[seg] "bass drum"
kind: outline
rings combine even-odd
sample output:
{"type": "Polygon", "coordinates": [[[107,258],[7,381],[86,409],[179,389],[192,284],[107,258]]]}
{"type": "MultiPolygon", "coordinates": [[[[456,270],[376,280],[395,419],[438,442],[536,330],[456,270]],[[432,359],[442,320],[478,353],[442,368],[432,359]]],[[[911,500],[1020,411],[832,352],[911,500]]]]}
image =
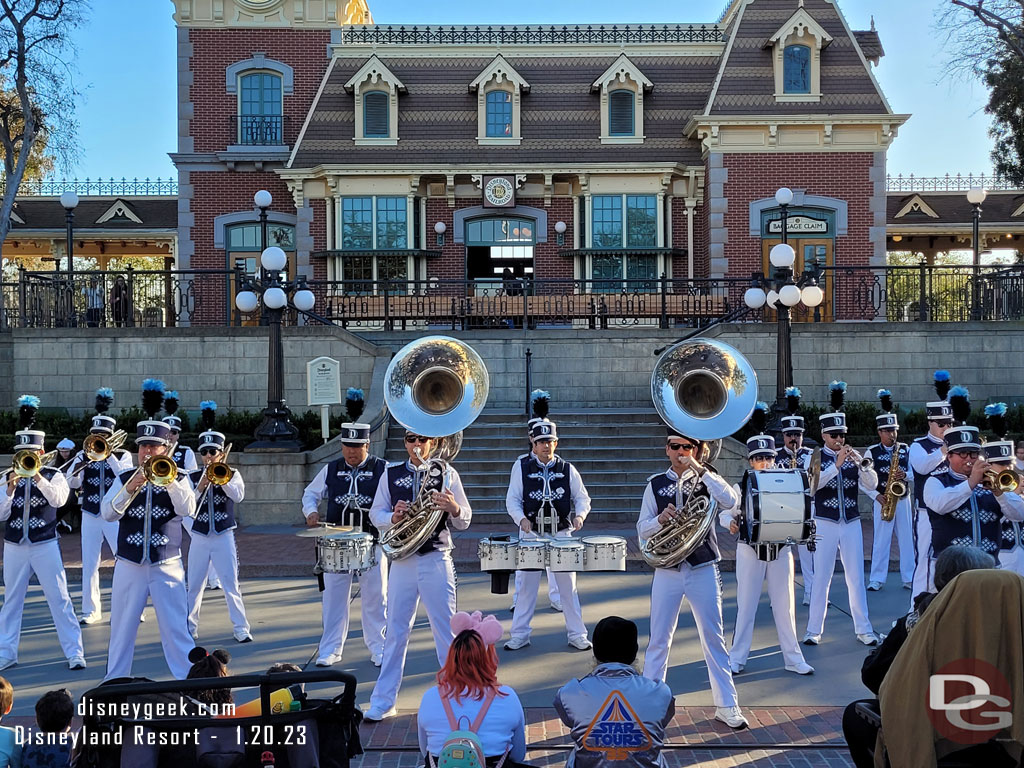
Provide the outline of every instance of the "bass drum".
{"type": "Polygon", "coordinates": [[[772,469],[768,470],[748,470],[744,479],[747,491],[745,515],[740,530],[740,540],[752,545],[769,544],[803,543],[811,539],[813,533],[810,488],[806,472],[798,470],[772,469]]]}

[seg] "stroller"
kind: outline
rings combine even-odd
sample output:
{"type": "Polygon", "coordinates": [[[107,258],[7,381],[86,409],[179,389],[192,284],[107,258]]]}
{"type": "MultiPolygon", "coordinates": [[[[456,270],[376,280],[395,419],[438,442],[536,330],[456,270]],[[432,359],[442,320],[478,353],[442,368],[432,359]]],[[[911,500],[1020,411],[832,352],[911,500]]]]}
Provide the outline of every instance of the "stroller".
{"type": "Polygon", "coordinates": [[[348,673],[332,670],[313,671],[155,682],[140,678],[109,681],[85,693],[81,698],[82,732],[71,764],[77,768],[261,768],[348,768],[351,757],[363,754],[357,729],[363,715],[355,706],[356,677],[348,673]],[[260,714],[238,717],[192,699],[190,694],[200,690],[259,687],[260,714]],[[330,699],[307,698],[301,688],[305,683],[342,683],[343,691],[330,699]],[[281,706],[280,697],[271,695],[284,689],[297,693],[290,706],[281,706]]]}

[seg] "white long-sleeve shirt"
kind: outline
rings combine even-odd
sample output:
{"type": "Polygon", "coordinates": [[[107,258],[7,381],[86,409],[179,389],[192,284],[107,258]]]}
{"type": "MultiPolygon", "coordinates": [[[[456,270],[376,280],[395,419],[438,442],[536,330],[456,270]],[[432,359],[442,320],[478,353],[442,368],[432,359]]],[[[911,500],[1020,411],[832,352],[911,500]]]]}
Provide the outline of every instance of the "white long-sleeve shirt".
{"type": "MultiPolygon", "coordinates": [[[[59,472],[55,472],[50,480],[45,477],[41,473],[37,475],[34,482],[39,491],[51,506],[58,509],[66,503],[70,493],[67,481],[63,474],[59,472]]],[[[19,493],[24,494],[25,508],[31,509],[30,499],[32,478],[22,478],[9,493],[6,484],[0,495],[0,522],[6,521],[10,516],[15,496],[19,493]]]]}
{"type": "MultiPolygon", "coordinates": [[[[877,486],[878,482],[877,473],[871,468],[861,468],[858,464],[858,484],[861,489],[867,493],[874,490],[877,486]]],[[[831,465],[822,468],[817,485],[818,490],[822,488],[839,474],[840,467],[834,460],[831,465]]],[[[834,457],[838,454],[824,447],[821,450],[830,454],[834,457]]],[[[846,463],[850,463],[853,459],[848,459],[846,463]]]]}
{"type": "MultiPolygon", "coordinates": [[[[662,524],[658,520],[658,511],[656,501],[652,487],[649,481],[644,493],[637,525],[638,536],[642,540],[648,539],[661,528],[662,524]]],[[[708,490],[712,497],[722,509],[731,509],[739,505],[739,494],[727,481],[720,476],[710,471],[706,471],[701,477],[701,481],[708,490]]],[[[671,467],[665,474],[672,480],[678,481],[678,476],[671,467]]]]}
{"type": "MultiPolygon", "coordinates": [[[[929,510],[937,514],[944,515],[954,511],[963,506],[973,494],[973,490],[970,486],[967,477],[949,470],[951,474],[957,479],[962,481],[955,485],[947,487],[936,477],[929,477],[925,484],[923,493],[925,504],[929,510]]],[[[1024,499],[1016,493],[1003,493],[995,496],[1001,511],[1007,519],[1018,522],[1024,521],[1024,499]]]]}
{"type": "MultiPolygon", "coordinates": [[[[225,494],[230,499],[236,504],[243,501],[245,494],[245,485],[241,473],[235,468],[229,481],[219,487],[225,494]]],[[[205,490],[205,494],[206,498],[204,503],[209,504],[212,512],[213,497],[212,493],[214,486],[210,483],[205,490]]],[[[194,491],[197,505],[201,496],[197,482],[194,491]]]]}
{"type": "MultiPolygon", "coordinates": [[[[522,473],[519,459],[512,466],[506,500],[506,510],[518,528],[526,517],[524,511],[522,473]]],[[[573,508],[569,519],[580,517],[585,522],[591,508],[591,499],[575,466],[569,463],[569,486],[573,508]]],[[[558,458],[556,454],[550,462],[542,466],[551,467],[558,458]]],[[[567,535],[573,533],[571,528],[564,531],[559,531],[559,535],[567,535]]],[[[540,463],[535,454],[531,454],[536,461],[540,463]]]]}
{"type": "MultiPolygon", "coordinates": [[[[449,517],[446,528],[439,533],[439,551],[450,550],[453,545],[447,525],[457,530],[465,530],[470,526],[472,510],[465,493],[461,479],[457,471],[449,467],[446,473],[446,487],[452,494],[460,509],[458,515],[449,517]]],[[[392,527],[393,504],[391,496],[387,470],[380,479],[369,514],[371,522],[382,533],[392,527]]],[[[417,471],[410,461],[406,461],[407,468],[413,471],[417,471]]]]}
{"type": "MultiPolygon", "coordinates": [[[[84,470],[81,463],[88,465],[90,462],[80,450],[65,474],[70,488],[77,489],[82,486],[84,479],[84,470]],[[72,470],[79,466],[79,471],[72,475],[72,470]]],[[[126,451],[121,453],[121,458],[119,459],[116,452],[111,454],[105,461],[110,471],[114,473],[115,477],[134,466],[132,454],[126,451]]]]}
{"type": "MultiPolygon", "coordinates": [[[[910,443],[909,456],[909,463],[912,470],[920,475],[928,476],[939,467],[946,458],[945,454],[940,450],[936,450],[931,453],[927,453],[921,445],[917,441],[910,443]]],[[[937,438],[930,434],[925,436],[941,447],[943,442],[941,438],[937,438]]]]}
{"type": "MultiPolygon", "coordinates": [[[[164,487],[170,497],[175,514],[180,517],[187,518],[194,517],[196,500],[193,487],[190,480],[184,472],[180,472],[175,481],[164,487]]],[[[125,514],[129,495],[125,490],[120,478],[116,478],[113,484],[107,492],[101,502],[101,514],[104,519],[110,521],[119,521],[125,514]]],[[[140,495],[149,492],[145,483],[139,490],[140,495]]]]}
{"type": "MultiPolygon", "coordinates": [[[[526,757],[525,720],[523,708],[515,691],[507,686],[500,686],[499,691],[504,694],[493,699],[476,733],[486,757],[502,756],[508,749],[508,760],[521,761],[526,757]]],[[[419,747],[422,754],[437,756],[452,730],[442,704],[438,688],[434,686],[426,691],[422,698],[417,717],[419,747]]],[[[478,716],[483,701],[463,697],[460,701],[450,700],[450,704],[457,721],[468,727],[478,716]]]]}

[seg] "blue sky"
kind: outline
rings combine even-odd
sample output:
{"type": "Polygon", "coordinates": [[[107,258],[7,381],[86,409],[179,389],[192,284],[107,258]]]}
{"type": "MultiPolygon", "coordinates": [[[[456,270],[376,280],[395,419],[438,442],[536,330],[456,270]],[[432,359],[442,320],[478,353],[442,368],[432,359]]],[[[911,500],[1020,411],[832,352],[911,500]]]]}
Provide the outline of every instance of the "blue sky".
{"type": "MultiPolygon", "coordinates": [[[[94,0],[91,22],[78,32],[78,87],[86,93],[79,111],[80,160],[72,175],[79,177],[169,177],[175,172],[167,154],[175,149],[176,106],[175,31],[170,0],[94,0]]],[[[988,120],[982,111],[987,92],[980,83],[943,80],[944,40],[933,29],[934,12],[948,0],[838,0],[853,29],[867,28],[873,15],[887,53],[875,72],[895,112],[913,114],[889,153],[889,172],[920,175],[990,172],[988,120]]],[[[651,3],[630,8],[631,17],[625,20],[621,2],[610,0],[521,0],[514,6],[485,6],[465,0],[425,3],[420,0],[369,0],[378,24],[423,23],[634,23],[715,21],[725,5],[725,0],[686,0],[672,4],[651,3]]]]}

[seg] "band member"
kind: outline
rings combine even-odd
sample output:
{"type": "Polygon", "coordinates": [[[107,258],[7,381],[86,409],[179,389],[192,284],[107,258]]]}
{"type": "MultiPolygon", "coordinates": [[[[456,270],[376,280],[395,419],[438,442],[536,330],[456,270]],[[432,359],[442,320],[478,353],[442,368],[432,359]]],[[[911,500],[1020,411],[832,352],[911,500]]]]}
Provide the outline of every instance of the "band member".
{"type": "Polygon", "coordinates": [[[849,605],[857,639],[865,645],[875,645],[878,641],[869,619],[864,580],[863,536],[858,505],[858,486],[866,492],[875,489],[878,481],[875,472],[845,441],[847,429],[845,413],[841,412],[844,403],[846,383],[834,381],[830,386],[831,413],[822,414],[819,419],[824,445],[820,451],[820,471],[814,491],[814,516],[816,523],[816,548],[814,554],[814,583],[806,633],[802,642],[811,645],[818,645],[822,637],[832,577],[835,569],[837,551],[842,561],[848,593],[849,605]]]}
{"type": "Polygon", "coordinates": [[[881,514],[886,491],[892,481],[902,481],[909,488],[909,447],[905,444],[898,443],[898,419],[893,407],[891,392],[880,388],[878,395],[883,412],[876,416],[876,427],[880,441],[866,449],[865,456],[872,459],[874,469],[878,477],[877,488],[866,493],[873,501],[873,542],[868,591],[879,591],[887,580],[892,537],[894,529],[897,535],[901,581],[905,589],[911,589],[915,564],[911,508],[912,500],[909,493],[895,502],[895,514],[891,520],[883,520],[881,514]],[[899,451],[895,471],[890,474],[896,445],[899,451]]]}
{"type": "MultiPolygon", "coordinates": [[[[508,514],[521,530],[520,538],[533,538],[547,533],[564,539],[581,529],[590,510],[591,501],[579,473],[573,465],[556,455],[558,441],[556,424],[545,417],[533,424],[531,431],[533,450],[530,456],[518,459],[512,467],[506,502],[508,514]]],[[[531,624],[540,587],[541,571],[523,571],[509,640],[504,646],[506,650],[516,650],[530,645],[531,624]]],[[[556,572],[554,577],[563,600],[563,610],[569,645],[581,651],[592,648],[582,616],[574,572],[556,572]]]]}
{"type": "Polygon", "coordinates": [[[170,442],[170,427],[155,417],[162,406],[164,387],[160,380],[148,379],[143,382],[143,409],[149,417],[137,423],[138,469],[124,472],[114,482],[101,502],[101,512],[105,520],[119,521],[116,558],[111,597],[111,631],[105,680],[130,676],[141,612],[152,595],[165,658],[173,678],[185,679],[191,666],[187,655],[194,645],[187,627],[187,597],[181,557],[181,519],[195,515],[195,496],[186,472],[179,473],[174,481],[162,486],[148,482],[144,469],[150,458],[165,456],[170,442]]]}
{"type": "MultiPolygon", "coordinates": [[[[66,474],[68,484],[71,489],[81,489],[80,500],[83,515],[81,529],[82,575],[82,599],[81,624],[88,625],[99,622],[102,617],[99,571],[102,555],[102,546],[105,538],[112,554],[116,553],[118,524],[102,519],[100,507],[103,497],[120,474],[132,468],[133,462],[130,452],[119,449],[111,452],[105,460],[89,461],[83,450],[78,453],[66,474]]],[[[96,390],[95,401],[96,415],[92,417],[90,433],[110,440],[116,428],[116,420],[106,414],[113,403],[114,393],[109,387],[96,390]]]]}
{"type": "MultiPolygon", "coordinates": [[[[8,470],[0,497],[0,521],[7,521],[4,534],[3,562],[4,598],[0,616],[0,671],[17,663],[25,597],[31,576],[35,574],[46,598],[59,640],[70,670],[86,668],[81,632],[67,588],[67,581],[57,537],[57,509],[64,504],[70,492],[64,475],[54,467],[40,466],[34,474],[22,477],[14,469],[8,470]]],[[[45,432],[33,429],[40,400],[32,395],[23,395],[18,399],[20,428],[15,434],[15,455],[33,456],[39,464],[44,453],[45,432]]]]}
{"type": "Polygon", "coordinates": [[[406,518],[421,489],[445,514],[427,541],[413,554],[391,561],[389,569],[385,642],[380,675],[374,688],[365,718],[372,721],[394,716],[412,627],[420,600],[424,603],[433,635],[438,663],[443,666],[453,639],[450,623],[456,609],[456,575],[451,555],[452,537],[449,529],[464,530],[470,526],[472,511],[457,471],[448,465],[442,473],[438,464],[428,461],[440,440],[407,431],[404,438],[408,457],[406,461],[388,466],[381,478],[370,511],[371,522],[383,533],[406,518]]]}
{"type": "MultiPolygon", "coordinates": [[[[689,600],[708,670],[716,711],[715,718],[734,728],[745,728],[748,724],[739,707],[724,638],[720,574],[718,564],[720,557],[715,531],[712,525],[705,539],[677,566],[656,568],[652,584],[650,638],[644,661],[644,676],[652,680],[666,681],[672,643],[684,597],[689,600]]],[[[645,489],[637,529],[640,540],[646,540],[667,525],[672,525],[677,513],[675,502],[678,493],[685,500],[698,482],[722,508],[733,508],[738,502],[736,491],[709,465],[702,464],[698,457],[704,453],[701,441],[689,438],[669,427],[665,450],[672,466],[664,472],[651,477],[645,489]]]]}
{"type": "MultiPolygon", "coordinates": [[[[81,521],[81,509],[77,493],[72,491],[64,505],[58,509],[58,534],[70,534],[80,529],[81,521]]],[[[53,463],[63,472],[70,464],[74,457],[75,443],[68,438],[63,438],[56,445],[57,455],[53,463]]]]}
{"type": "Polygon", "coordinates": [[[930,562],[931,520],[925,508],[923,495],[925,482],[933,472],[947,468],[947,450],[943,437],[945,430],[952,425],[952,411],[947,398],[951,385],[949,371],[939,370],[934,373],[934,384],[939,400],[926,403],[926,413],[929,430],[928,434],[915,440],[910,446],[909,464],[913,473],[914,489],[913,527],[915,550],[915,569],[911,592],[911,609],[913,609],[913,599],[919,594],[933,590],[930,562]]]}
{"type": "MultiPolygon", "coordinates": [[[[369,509],[387,465],[383,459],[369,454],[371,425],[358,422],[364,407],[363,390],[350,388],[346,397],[346,409],[349,421],[341,425],[342,457],[328,463],[305,489],[302,498],[302,506],[307,526],[315,526],[322,523],[351,526],[374,537],[375,563],[369,570],[359,572],[363,640],[371,655],[372,664],[380,667],[383,655],[388,583],[388,562],[379,545],[379,532],[369,519],[369,509]],[[319,501],[327,499],[326,511],[322,519],[317,510],[319,501]]],[[[322,600],[323,630],[316,662],[317,666],[330,666],[341,660],[350,622],[350,596],[354,573],[322,573],[322,600]]]]}
{"type": "Polygon", "coordinates": [[[217,405],[215,401],[201,401],[200,406],[204,430],[199,437],[199,451],[204,467],[188,474],[195,488],[196,514],[189,530],[191,541],[188,556],[188,629],[193,638],[198,639],[198,624],[207,574],[212,564],[223,579],[222,585],[235,640],[240,643],[252,642],[252,637],[240,590],[236,546],[233,532],[237,525],[234,507],[244,499],[245,487],[241,472],[236,468],[230,469],[230,477],[225,484],[210,483],[209,467],[216,462],[225,462],[226,435],[214,430],[217,405]]]}
{"type": "MultiPolygon", "coordinates": [[[[996,473],[1012,470],[1016,472],[1017,487],[1012,491],[1019,495],[1024,492],[1024,486],[1021,482],[1021,474],[1014,459],[1014,443],[1006,438],[1008,427],[1005,416],[1007,408],[1005,403],[996,403],[985,406],[985,411],[990,427],[998,439],[985,443],[983,447],[985,457],[991,465],[992,471],[996,473]]],[[[998,558],[999,566],[1024,576],[1024,526],[1004,516],[1002,523],[1002,536],[998,558]]]]}
{"type": "MultiPolygon", "coordinates": [[[[805,429],[804,418],[798,413],[801,395],[800,391],[796,386],[785,389],[788,414],[781,417],[783,447],[778,450],[776,464],[779,468],[809,470],[813,451],[803,446],[803,438],[805,429]]],[[[813,581],[813,554],[807,547],[806,542],[795,545],[799,555],[801,576],[803,583],[802,605],[809,605],[813,581]]]]}
{"type": "MultiPolygon", "coordinates": [[[[929,558],[929,572],[933,574],[935,558],[947,547],[953,545],[973,545],[998,559],[1002,538],[1002,520],[1024,521],[1024,500],[1017,493],[1001,491],[992,476],[986,477],[995,468],[983,457],[978,428],[965,425],[970,413],[969,392],[960,386],[951,388],[949,400],[954,424],[945,433],[948,468],[932,473],[924,485],[924,502],[931,521],[931,536],[929,558]]],[[[1004,460],[1008,463],[1010,458],[1008,450],[1004,460]]]]}
{"type": "Polygon", "coordinates": [[[166,455],[170,456],[180,470],[191,473],[199,468],[194,451],[189,447],[183,445],[179,442],[182,423],[182,419],[176,415],[179,408],[179,393],[173,390],[165,393],[164,408],[166,415],[163,421],[169,426],[169,442],[166,455]]]}
{"type": "MultiPolygon", "coordinates": [[[[729,659],[730,670],[736,675],[744,670],[751,647],[755,616],[764,582],[767,577],[770,601],[786,670],[802,675],[812,674],[814,670],[805,660],[797,637],[795,613],[794,578],[794,558],[792,546],[771,543],[752,546],[740,537],[736,547],[737,609],[736,621],[729,659]]],[[[777,455],[774,438],[764,433],[767,421],[768,407],[766,403],[758,402],[751,421],[759,433],[746,441],[748,462],[752,470],[766,470],[775,467],[777,455]]],[[[737,484],[732,487],[739,501],[738,505],[731,509],[723,508],[719,515],[719,523],[733,535],[740,534],[747,501],[743,487],[737,484]]]]}

